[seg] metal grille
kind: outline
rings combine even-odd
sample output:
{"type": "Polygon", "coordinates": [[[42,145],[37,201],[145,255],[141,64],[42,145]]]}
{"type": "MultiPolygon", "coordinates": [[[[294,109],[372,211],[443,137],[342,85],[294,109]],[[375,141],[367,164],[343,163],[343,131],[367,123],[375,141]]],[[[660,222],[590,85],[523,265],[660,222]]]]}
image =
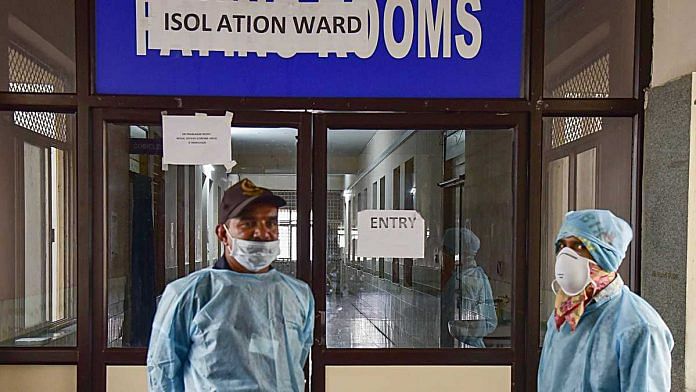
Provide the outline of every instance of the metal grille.
{"type": "Polygon", "coordinates": [[[344,213],[344,200],[342,191],[327,191],[327,213],[328,217],[327,228],[327,255],[330,257],[339,257],[341,253],[341,249],[338,240],[338,234],[339,228],[343,228],[344,213]]]}
{"type": "Polygon", "coordinates": [[[346,229],[344,225],[345,204],[343,195],[343,191],[328,191],[326,203],[327,219],[326,256],[326,277],[327,289],[329,293],[333,293],[339,290],[340,272],[343,253],[340,243],[341,239],[340,236],[343,236],[342,240],[344,244],[349,240],[350,233],[346,233],[346,229]]]}
{"type": "Polygon", "coordinates": [[[328,219],[334,221],[338,221],[343,223],[344,215],[344,200],[342,191],[327,191],[327,211],[328,219]]]}
{"type": "Polygon", "coordinates": [[[297,210],[297,200],[296,191],[290,191],[274,190],[273,193],[281,197],[286,200],[287,204],[284,208],[287,208],[293,210],[297,210]]]}
{"type": "Polygon", "coordinates": [[[29,130],[50,138],[62,142],[68,142],[68,115],[61,113],[39,112],[30,112],[14,111],[14,121],[15,125],[25,128],[29,130]]]}
{"type": "Polygon", "coordinates": [[[296,191],[274,191],[272,192],[286,200],[287,205],[281,208],[279,215],[279,240],[281,244],[281,249],[285,250],[274,263],[274,267],[279,271],[296,277],[296,269],[297,262],[296,258],[297,252],[297,240],[296,236],[297,218],[297,198],[296,191]]]}
{"type": "Polygon", "coordinates": [[[51,71],[49,67],[45,65],[23,50],[15,46],[8,46],[9,66],[9,76],[10,92],[34,93],[63,93],[65,90],[65,83],[56,72],[51,71]]]}
{"type": "Polygon", "coordinates": [[[608,98],[610,91],[609,75],[610,61],[610,55],[606,54],[563,83],[552,92],[552,97],[557,98],[608,98]]]}
{"type": "MultiPolygon", "coordinates": [[[[9,72],[9,91],[20,93],[61,93],[65,91],[65,82],[57,73],[53,72],[46,66],[24,51],[14,46],[8,46],[9,72]]],[[[13,120],[16,125],[50,138],[63,142],[68,142],[68,119],[67,114],[42,112],[27,112],[15,111],[13,120]]]]}
{"type": "Polygon", "coordinates": [[[551,144],[551,148],[557,148],[564,145],[578,140],[582,138],[598,132],[602,129],[602,117],[560,117],[552,119],[551,144]]]}
{"type": "Polygon", "coordinates": [[[107,347],[124,347],[124,329],[126,304],[125,297],[128,295],[126,291],[126,278],[110,279],[108,283],[109,289],[109,303],[107,309],[107,347]]]}
{"type": "MultiPolygon", "coordinates": [[[[565,82],[553,91],[553,97],[558,98],[609,98],[609,75],[610,57],[607,53],[565,82]]],[[[600,131],[602,127],[602,117],[565,117],[552,119],[551,142],[551,147],[556,148],[575,141],[600,131]]]]}
{"type": "MultiPolygon", "coordinates": [[[[344,205],[343,196],[341,191],[328,191],[327,194],[328,233],[327,254],[340,254],[339,244],[336,240],[338,233],[338,227],[343,224],[344,205]]],[[[297,224],[297,217],[296,213],[297,207],[297,195],[295,191],[273,191],[273,193],[285,199],[288,205],[283,209],[288,209],[292,211],[292,221],[285,223],[294,226],[297,224]]],[[[279,239],[282,241],[289,241],[288,246],[295,247],[296,243],[293,237],[279,239]]]]}
{"type": "Polygon", "coordinates": [[[124,313],[121,313],[113,316],[109,316],[107,323],[107,347],[123,347],[123,335],[124,313]]]}

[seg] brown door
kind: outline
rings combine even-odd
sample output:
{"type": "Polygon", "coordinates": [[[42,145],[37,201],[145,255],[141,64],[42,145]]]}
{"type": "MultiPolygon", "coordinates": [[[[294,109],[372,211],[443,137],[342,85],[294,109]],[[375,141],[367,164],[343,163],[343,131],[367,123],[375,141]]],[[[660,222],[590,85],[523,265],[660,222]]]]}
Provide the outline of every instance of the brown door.
{"type": "MultiPolygon", "coordinates": [[[[585,209],[607,209],[631,223],[632,189],[632,160],[633,150],[632,135],[633,129],[631,119],[619,118],[577,117],[546,118],[544,123],[543,184],[543,209],[541,283],[541,315],[542,319],[548,316],[553,308],[553,295],[551,284],[554,274],[555,251],[554,241],[566,212],[585,209]]],[[[630,286],[631,282],[631,257],[629,253],[618,272],[630,286]]]]}

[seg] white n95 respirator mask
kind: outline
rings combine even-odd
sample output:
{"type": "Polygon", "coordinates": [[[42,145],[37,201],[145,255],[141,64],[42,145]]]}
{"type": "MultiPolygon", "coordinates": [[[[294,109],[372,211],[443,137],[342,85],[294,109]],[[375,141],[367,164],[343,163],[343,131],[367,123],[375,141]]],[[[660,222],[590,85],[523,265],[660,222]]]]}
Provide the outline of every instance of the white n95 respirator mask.
{"type": "Polygon", "coordinates": [[[227,246],[231,256],[241,265],[250,272],[258,272],[266,268],[277,258],[280,253],[279,241],[250,241],[234,238],[230,233],[226,225],[223,225],[227,234],[228,241],[232,244],[227,246]]]}
{"type": "Polygon", "coordinates": [[[590,284],[594,284],[590,274],[590,265],[593,261],[579,255],[571,248],[565,247],[557,254],[555,266],[555,279],[552,283],[552,289],[554,293],[557,293],[554,283],[558,283],[564,293],[571,297],[580,294],[590,284]]]}

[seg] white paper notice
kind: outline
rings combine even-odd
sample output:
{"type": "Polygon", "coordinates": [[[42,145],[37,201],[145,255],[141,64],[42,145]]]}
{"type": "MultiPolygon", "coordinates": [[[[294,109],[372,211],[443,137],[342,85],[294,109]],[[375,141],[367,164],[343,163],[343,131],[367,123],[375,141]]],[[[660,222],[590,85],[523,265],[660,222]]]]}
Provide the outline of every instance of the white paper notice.
{"type": "Polygon", "coordinates": [[[184,116],[162,115],[163,137],[163,164],[196,165],[211,164],[228,165],[231,161],[231,125],[232,117],[231,113],[225,116],[208,116],[204,115],[184,116]]]}
{"type": "Polygon", "coordinates": [[[365,210],[358,213],[358,234],[357,257],[366,257],[417,258],[424,258],[425,238],[425,224],[423,219],[417,211],[409,210],[365,210]]]}

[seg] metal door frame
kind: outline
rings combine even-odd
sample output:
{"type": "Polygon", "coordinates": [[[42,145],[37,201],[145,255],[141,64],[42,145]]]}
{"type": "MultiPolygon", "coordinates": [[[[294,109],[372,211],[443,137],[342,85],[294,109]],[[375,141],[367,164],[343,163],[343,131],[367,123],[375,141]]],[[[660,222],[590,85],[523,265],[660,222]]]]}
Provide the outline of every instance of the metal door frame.
{"type": "Polygon", "coordinates": [[[538,263],[539,232],[539,219],[529,219],[539,214],[540,182],[531,178],[539,179],[541,165],[535,165],[541,154],[540,144],[532,144],[533,137],[529,133],[529,119],[526,113],[493,114],[489,113],[425,113],[391,114],[341,113],[337,114],[319,114],[314,118],[313,147],[313,207],[315,221],[313,227],[313,286],[317,311],[315,322],[315,337],[312,355],[312,386],[321,392],[326,386],[325,366],[378,365],[507,365],[512,367],[512,384],[515,391],[525,391],[527,381],[536,371],[535,366],[527,367],[529,352],[528,347],[538,347],[538,286],[538,266],[530,268],[529,263],[538,263]],[[326,262],[325,257],[327,225],[327,134],[329,129],[401,130],[494,129],[514,129],[513,209],[515,238],[513,244],[514,262],[512,302],[513,306],[512,347],[508,349],[485,349],[467,350],[443,348],[423,349],[331,349],[326,347],[325,331],[326,327],[326,262]]]}
{"type": "MultiPolygon", "coordinates": [[[[93,178],[92,187],[93,202],[92,207],[92,224],[95,229],[93,242],[91,279],[93,288],[90,313],[92,326],[90,339],[91,371],[91,391],[106,391],[106,366],[121,365],[145,365],[147,352],[147,348],[108,348],[106,340],[108,302],[106,266],[108,250],[106,223],[104,217],[109,196],[106,188],[105,171],[106,132],[108,123],[139,124],[161,124],[161,112],[156,110],[128,109],[96,109],[93,114],[94,138],[92,152],[93,156],[92,165],[93,178]]],[[[244,127],[293,128],[297,129],[297,212],[298,216],[297,251],[297,277],[311,285],[310,236],[309,222],[311,207],[311,173],[305,169],[311,166],[311,116],[304,112],[281,112],[243,111],[234,113],[233,125],[244,127]]],[[[193,111],[180,111],[169,111],[169,114],[193,114],[193,111]]],[[[178,253],[183,255],[184,242],[177,242],[178,253]]],[[[220,111],[195,111],[215,115],[225,114],[220,111]]]]}

